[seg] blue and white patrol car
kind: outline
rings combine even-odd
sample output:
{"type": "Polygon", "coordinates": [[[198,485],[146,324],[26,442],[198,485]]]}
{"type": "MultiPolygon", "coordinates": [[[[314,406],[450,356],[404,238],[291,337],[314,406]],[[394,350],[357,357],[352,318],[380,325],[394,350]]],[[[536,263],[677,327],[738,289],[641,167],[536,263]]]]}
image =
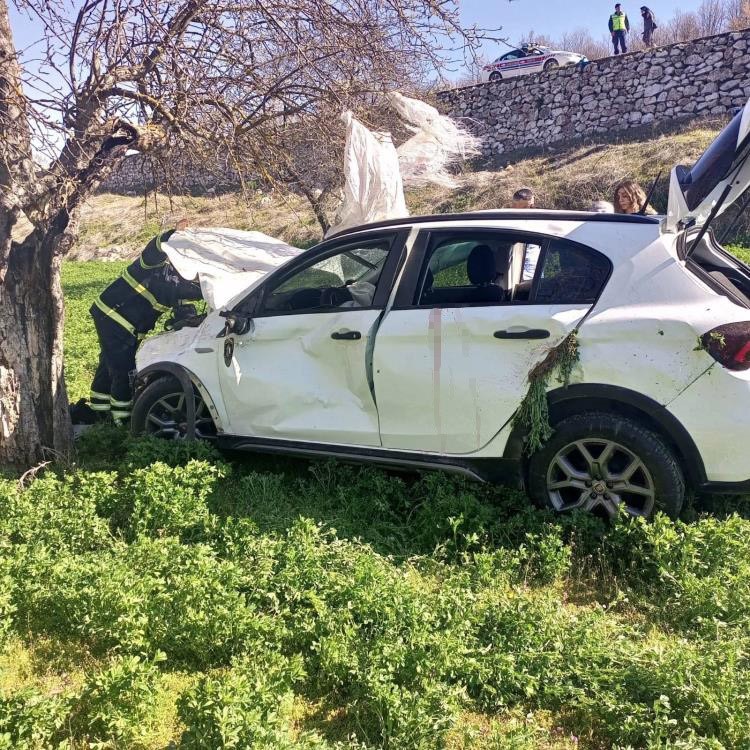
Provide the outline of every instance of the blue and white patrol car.
{"type": "Polygon", "coordinates": [[[566,51],[552,50],[544,46],[532,45],[525,45],[519,48],[511,50],[483,68],[482,81],[494,81],[515,76],[553,70],[568,65],[585,65],[588,61],[586,57],[580,54],[566,51]]]}

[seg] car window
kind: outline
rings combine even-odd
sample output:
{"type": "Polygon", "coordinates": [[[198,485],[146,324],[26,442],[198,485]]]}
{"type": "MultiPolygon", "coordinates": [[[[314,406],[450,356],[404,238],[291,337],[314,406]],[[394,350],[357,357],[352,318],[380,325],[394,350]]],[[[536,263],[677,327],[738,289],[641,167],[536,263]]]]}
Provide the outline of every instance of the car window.
{"type": "Polygon", "coordinates": [[[611,269],[611,263],[605,256],[591,249],[557,240],[552,240],[546,250],[543,263],[532,300],[537,304],[590,304],[595,302],[607,280],[611,269]]]}
{"type": "Polygon", "coordinates": [[[444,307],[472,305],[552,304],[591,304],[596,300],[610,274],[612,264],[605,256],[595,250],[564,239],[523,232],[468,229],[462,230],[427,231],[428,242],[422,253],[413,256],[418,265],[408,266],[395,300],[397,309],[415,306],[444,307]]]}
{"type": "Polygon", "coordinates": [[[288,312],[319,312],[336,308],[365,308],[371,306],[377,285],[388,255],[391,242],[390,238],[349,246],[344,250],[325,257],[296,271],[265,291],[258,315],[288,312]]]}
{"type": "Polygon", "coordinates": [[[493,236],[475,235],[434,240],[422,276],[421,285],[416,297],[416,305],[489,304],[502,302],[506,299],[508,266],[513,246],[513,239],[498,235],[493,236]]]}
{"type": "Polygon", "coordinates": [[[524,57],[524,52],[521,50],[514,50],[507,53],[500,58],[500,60],[504,61],[516,59],[524,57]]]}

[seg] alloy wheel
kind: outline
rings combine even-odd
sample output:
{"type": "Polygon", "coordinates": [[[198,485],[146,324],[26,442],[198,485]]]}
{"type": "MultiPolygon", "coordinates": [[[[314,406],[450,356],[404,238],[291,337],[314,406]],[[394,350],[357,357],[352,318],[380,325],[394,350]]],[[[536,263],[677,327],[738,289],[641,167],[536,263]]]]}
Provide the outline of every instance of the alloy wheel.
{"type": "Polygon", "coordinates": [[[589,438],[570,443],[558,451],[550,463],[547,473],[547,491],[553,507],[560,512],[576,509],[587,510],[608,518],[614,518],[622,508],[631,515],[649,517],[653,511],[655,503],[655,486],[653,476],[645,464],[633,451],[612,440],[596,438],[589,438]]]}
{"type": "MultiPolygon", "coordinates": [[[[164,439],[184,439],[187,431],[187,414],[185,393],[177,392],[160,397],[147,411],[145,421],[145,433],[164,439]]],[[[195,402],[195,437],[201,439],[212,439],[216,437],[216,430],[208,409],[204,401],[196,393],[195,402]]]]}

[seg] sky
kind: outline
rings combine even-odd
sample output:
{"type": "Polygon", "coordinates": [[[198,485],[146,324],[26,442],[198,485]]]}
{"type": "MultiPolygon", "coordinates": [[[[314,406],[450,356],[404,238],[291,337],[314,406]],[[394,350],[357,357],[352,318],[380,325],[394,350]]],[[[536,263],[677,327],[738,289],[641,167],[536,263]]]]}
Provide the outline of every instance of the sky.
{"type": "MultiPolygon", "coordinates": [[[[458,0],[463,25],[467,27],[474,25],[483,28],[503,28],[496,36],[505,37],[514,47],[527,39],[530,31],[554,37],[581,27],[588,28],[594,37],[606,35],[608,18],[613,11],[614,1],[604,0],[458,0]]],[[[621,0],[624,9],[629,15],[634,28],[640,30],[640,5],[646,2],[658,18],[667,21],[679,7],[684,11],[695,11],[701,0],[637,0],[621,0]]],[[[22,50],[41,38],[42,34],[39,22],[19,14],[10,3],[11,22],[17,47],[22,50]]],[[[505,45],[488,41],[479,52],[485,57],[495,57],[508,49],[505,45]]],[[[448,77],[452,79],[461,76],[465,71],[458,65],[453,65],[448,77]]],[[[40,53],[41,47],[26,51],[26,59],[40,53]]]]}

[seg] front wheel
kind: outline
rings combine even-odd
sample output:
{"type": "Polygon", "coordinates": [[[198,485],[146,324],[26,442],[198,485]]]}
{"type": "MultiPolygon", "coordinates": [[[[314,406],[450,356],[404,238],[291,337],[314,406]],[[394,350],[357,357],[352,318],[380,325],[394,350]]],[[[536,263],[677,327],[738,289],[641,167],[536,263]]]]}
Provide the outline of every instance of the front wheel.
{"type": "MultiPolygon", "coordinates": [[[[138,396],[133,407],[131,424],[133,433],[137,435],[147,435],[172,440],[184,439],[187,432],[187,419],[186,398],[180,383],[172,377],[165,377],[150,383],[138,396]]],[[[210,440],[216,437],[216,428],[207,406],[197,391],[195,397],[195,438],[210,440]]]]}
{"type": "Polygon", "coordinates": [[[531,457],[529,464],[529,489],[532,499],[559,512],[582,509],[612,520],[622,510],[633,516],[651,517],[658,509],[674,519],[678,516],[684,502],[686,490],[683,472],[672,451],[663,438],[632,419],[609,413],[592,413],[576,414],[561,421],[550,440],[531,457]]]}
{"type": "Polygon", "coordinates": [[[549,59],[544,65],[543,71],[548,72],[557,69],[560,67],[558,62],[554,59],[549,59]]]}

